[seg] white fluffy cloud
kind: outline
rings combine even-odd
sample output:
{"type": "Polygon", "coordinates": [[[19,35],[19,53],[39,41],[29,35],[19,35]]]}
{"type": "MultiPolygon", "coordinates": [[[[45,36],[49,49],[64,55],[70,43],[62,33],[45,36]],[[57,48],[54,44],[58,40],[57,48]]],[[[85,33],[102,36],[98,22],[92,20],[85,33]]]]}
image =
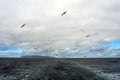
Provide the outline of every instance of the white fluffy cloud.
{"type": "MultiPolygon", "coordinates": [[[[80,53],[79,57],[83,54],[87,53],[92,50],[90,49],[97,45],[99,46],[103,46],[104,44],[105,43],[120,39],[120,34],[118,34],[118,33],[120,29],[120,18],[119,20],[120,12],[120,4],[119,6],[120,1],[118,0],[91,0],[93,1],[87,0],[11,0],[13,1],[7,0],[0,0],[0,30],[0,45],[2,45],[16,47],[25,49],[25,51],[21,52],[21,54],[25,53],[28,54],[35,53],[45,55],[53,55],[57,53],[58,54],[63,57],[66,56],[73,56],[79,53],[80,53]],[[62,17],[61,15],[63,11],[67,11],[67,14],[62,17]],[[24,28],[21,29],[20,26],[25,23],[26,24],[24,28]],[[88,35],[90,35],[90,37],[84,37],[88,35]]],[[[96,55],[102,55],[102,53],[96,53],[96,55]]],[[[112,52],[110,55],[114,55],[112,52]]]]}

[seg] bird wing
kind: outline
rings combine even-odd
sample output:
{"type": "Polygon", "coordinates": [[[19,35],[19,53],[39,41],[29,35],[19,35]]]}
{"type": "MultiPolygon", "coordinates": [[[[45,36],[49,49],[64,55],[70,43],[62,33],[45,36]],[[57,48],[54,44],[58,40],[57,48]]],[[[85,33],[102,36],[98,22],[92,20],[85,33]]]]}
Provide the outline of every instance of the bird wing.
{"type": "Polygon", "coordinates": [[[24,24],[20,27],[22,28],[26,25],[24,24]]]}
{"type": "Polygon", "coordinates": [[[64,14],[63,12],[61,16],[65,15],[64,14]]]}
{"type": "Polygon", "coordinates": [[[61,16],[62,16],[68,12],[65,12],[67,11],[63,12],[61,16]]]}

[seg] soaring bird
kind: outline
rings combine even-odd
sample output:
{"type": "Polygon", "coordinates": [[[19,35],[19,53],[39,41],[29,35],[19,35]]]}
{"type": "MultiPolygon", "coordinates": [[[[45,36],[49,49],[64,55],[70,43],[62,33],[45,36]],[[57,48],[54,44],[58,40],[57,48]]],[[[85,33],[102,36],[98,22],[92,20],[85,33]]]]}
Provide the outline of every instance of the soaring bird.
{"type": "Polygon", "coordinates": [[[85,36],[88,37],[90,37],[90,35],[85,36]]]}
{"type": "Polygon", "coordinates": [[[27,24],[24,24],[20,27],[22,28],[27,24]]]}
{"type": "Polygon", "coordinates": [[[61,16],[65,15],[67,12],[68,11],[66,11],[62,13],[61,16]]]}

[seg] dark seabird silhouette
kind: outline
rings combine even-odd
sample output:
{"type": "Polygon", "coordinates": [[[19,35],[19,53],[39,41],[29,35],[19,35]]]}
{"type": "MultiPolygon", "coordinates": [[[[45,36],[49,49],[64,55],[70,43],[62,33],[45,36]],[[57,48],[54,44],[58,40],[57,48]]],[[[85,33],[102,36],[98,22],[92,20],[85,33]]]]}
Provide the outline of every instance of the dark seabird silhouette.
{"type": "Polygon", "coordinates": [[[61,16],[65,15],[67,12],[68,11],[66,11],[62,13],[61,16]]]}
{"type": "Polygon", "coordinates": [[[20,27],[22,28],[27,24],[24,24],[20,27]]]}
{"type": "Polygon", "coordinates": [[[56,57],[58,57],[58,54],[55,54],[56,57]]]}
{"type": "Polygon", "coordinates": [[[90,37],[90,35],[85,36],[88,37],[90,37]]]}

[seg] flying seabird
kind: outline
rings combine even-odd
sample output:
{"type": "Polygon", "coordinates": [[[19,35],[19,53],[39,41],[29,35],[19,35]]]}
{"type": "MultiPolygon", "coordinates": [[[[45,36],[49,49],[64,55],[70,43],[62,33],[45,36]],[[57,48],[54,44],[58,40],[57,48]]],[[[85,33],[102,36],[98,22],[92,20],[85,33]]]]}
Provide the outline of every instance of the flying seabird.
{"type": "Polygon", "coordinates": [[[65,15],[67,12],[68,11],[66,11],[62,13],[61,16],[65,15]]]}
{"type": "Polygon", "coordinates": [[[85,36],[88,37],[90,37],[90,35],[85,36]]]}
{"type": "Polygon", "coordinates": [[[22,28],[27,24],[24,24],[20,27],[22,28]]]}

